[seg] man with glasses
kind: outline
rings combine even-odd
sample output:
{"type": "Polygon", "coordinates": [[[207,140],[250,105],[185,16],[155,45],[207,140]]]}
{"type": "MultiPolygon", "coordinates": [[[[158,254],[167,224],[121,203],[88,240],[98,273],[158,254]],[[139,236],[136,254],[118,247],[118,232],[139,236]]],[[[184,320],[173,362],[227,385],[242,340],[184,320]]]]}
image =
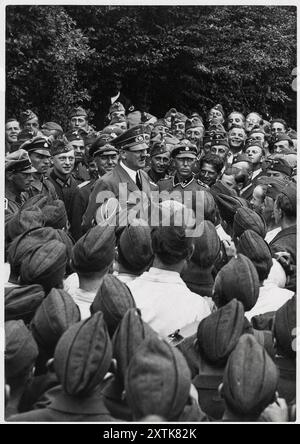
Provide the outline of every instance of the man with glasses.
{"type": "Polygon", "coordinates": [[[97,220],[97,215],[99,207],[110,197],[116,199],[120,210],[130,209],[137,204],[137,196],[140,196],[142,201],[145,196],[148,201],[151,196],[152,191],[157,190],[157,186],[151,181],[148,175],[144,170],[148,153],[150,138],[150,130],[148,126],[141,124],[131,128],[118,137],[109,142],[118,149],[120,157],[120,161],[115,167],[96,182],[94,188],[90,197],[88,207],[83,218],[83,223],[84,231],[88,230],[97,220]],[[121,189],[122,195],[119,195],[121,189]],[[140,191],[144,192],[141,195],[140,191]]]}
{"type": "Polygon", "coordinates": [[[59,199],[60,199],[64,202],[68,216],[69,221],[71,224],[72,206],[72,199],[78,187],[76,182],[72,175],[75,163],[75,158],[74,149],[71,144],[63,140],[57,140],[52,143],[51,151],[53,167],[49,178],[54,186],[59,199]]]}

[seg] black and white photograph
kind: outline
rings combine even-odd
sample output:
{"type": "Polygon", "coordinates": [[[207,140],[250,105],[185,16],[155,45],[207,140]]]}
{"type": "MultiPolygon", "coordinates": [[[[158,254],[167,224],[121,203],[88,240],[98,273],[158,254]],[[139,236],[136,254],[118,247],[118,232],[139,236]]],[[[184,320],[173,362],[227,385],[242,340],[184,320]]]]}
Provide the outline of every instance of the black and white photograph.
{"type": "Polygon", "coordinates": [[[2,423],[78,423],[99,424],[98,438],[134,441],[145,439],[200,439],[200,425],[230,423],[297,423],[297,217],[297,1],[260,3],[185,2],[66,2],[7,2],[1,6],[3,21],[2,50],[3,150],[2,298],[2,423]]]}

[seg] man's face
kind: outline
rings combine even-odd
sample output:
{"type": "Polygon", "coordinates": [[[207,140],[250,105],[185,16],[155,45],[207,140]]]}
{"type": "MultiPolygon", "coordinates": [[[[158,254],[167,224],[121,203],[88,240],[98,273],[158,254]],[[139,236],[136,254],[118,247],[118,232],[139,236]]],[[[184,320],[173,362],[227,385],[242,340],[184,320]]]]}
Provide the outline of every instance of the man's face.
{"type": "Polygon", "coordinates": [[[87,117],[81,116],[73,116],[70,121],[71,130],[72,129],[80,129],[78,128],[87,129],[88,127],[88,122],[86,118],[87,117]]]}
{"type": "Polygon", "coordinates": [[[241,128],[234,128],[229,131],[229,142],[231,147],[235,150],[239,150],[242,146],[244,142],[246,139],[246,135],[245,131],[241,128]]]}
{"type": "Polygon", "coordinates": [[[83,140],[75,140],[71,142],[70,142],[74,149],[75,159],[78,162],[83,160],[83,157],[85,153],[85,149],[84,142],[83,140]]]}
{"type": "Polygon", "coordinates": [[[151,167],[156,173],[161,174],[165,173],[170,163],[170,155],[169,153],[165,153],[163,154],[159,154],[155,156],[151,157],[151,167]]]}
{"type": "Polygon", "coordinates": [[[196,159],[196,157],[192,158],[193,157],[178,157],[178,155],[175,159],[175,168],[180,177],[183,179],[190,177],[192,175],[193,167],[195,163],[196,159]]]}
{"type": "Polygon", "coordinates": [[[191,142],[197,146],[199,146],[200,141],[203,139],[204,129],[203,127],[193,127],[186,130],[185,135],[186,139],[187,139],[191,142]]]}
{"type": "Polygon", "coordinates": [[[261,119],[259,115],[255,113],[250,113],[246,118],[245,128],[247,132],[250,132],[256,124],[257,125],[258,125],[261,119]]]}
{"type": "Polygon", "coordinates": [[[274,143],[274,153],[279,154],[285,153],[285,152],[290,150],[289,142],[286,140],[282,140],[284,141],[279,141],[274,143]]]}
{"type": "Polygon", "coordinates": [[[39,127],[39,125],[38,118],[34,118],[29,120],[24,124],[24,129],[26,129],[33,132],[35,136],[37,134],[39,127]]]}
{"type": "Polygon", "coordinates": [[[129,168],[135,171],[139,170],[140,169],[145,168],[146,164],[146,160],[148,155],[148,149],[144,148],[139,149],[141,150],[135,151],[130,151],[128,150],[124,151],[122,158],[123,163],[129,168]]]}
{"type": "Polygon", "coordinates": [[[50,156],[41,154],[42,153],[39,153],[33,152],[29,154],[29,156],[33,166],[37,171],[37,173],[44,174],[46,173],[50,166],[50,156]]]}
{"type": "Polygon", "coordinates": [[[98,178],[98,172],[99,174],[98,167],[96,161],[97,160],[92,160],[94,161],[90,161],[88,165],[88,171],[91,178],[98,178]]]}
{"type": "Polygon", "coordinates": [[[95,156],[95,159],[98,169],[100,172],[104,170],[106,172],[112,171],[114,169],[118,162],[118,154],[115,152],[106,152],[108,153],[104,153],[95,156]]]}
{"type": "Polygon", "coordinates": [[[237,125],[244,126],[244,120],[242,115],[238,113],[231,113],[228,118],[228,129],[230,129],[233,125],[237,125]]]}
{"type": "Polygon", "coordinates": [[[221,179],[221,183],[222,183],[230,189],[234,189],[236,186],[235,176],[233,175],[229,175],[223,174],[221,179]]]}
{"type": "Polygon", "coordinates": [[[250,137],[252,141],[259,141],[263,143],[265,142],[265,137],[264,133],[258,132],[253,132],[250,137]]]}
{"type": "Polygon", "coordinates": [[[208,120],[210,121],[214,119],[215,120],[222,124],[223,122],[224,124],[224,118],[222,113],[218,110],[214,108],[212,108],[209,113],[208,120]]]}
{"type": "Polygon", "coordinates": [[[13,175],[13,179],[14,185],[17,191],[21,192],[28,191],[33,180],[32,174],[30,173],[18,172],[13,175]]]}
{"type": "Polygon", "coordinates": [[[253,165],[257,165],[257,164],[261,163],[263,155],[262,149],[260,147],[256,146],[251,146],[246,149],[246,153],[248,157],[253,165]]]}
{"type": "Polygon", "coordinates": [[[258,211],[259,209],[260,211],[264,201],[264,192],[261,186],[259,185],[254,188],[252,197],[250,201],[250,203],[253,209],[258,211]]]}
{"type": "Polygon", "coordinates": [[[271,133],[274,135],[281,133],[281,134],[285,133],[285,128],[283,124],[279,122],[275,122],[271,124],[271,133]]]}
{"type": "Polygon", "coordinates": [[[124,119],[125,119],[125,111],[113,111],[110,115],[111,120],[116,117],[120,117],[124,119]]]}
{"type": "Polygon", "coordinates": [[[168,131],[168,127],[167,127],[163,125],[158,125],[154,127],[152,131],[155,134],[159,134],[163,135],[167,134],[168,131]]]}
{"type": "Polygon", "coordinates": [[[218,174],[215,169],[213,165],[208,163],[204,162],[201,168],[199,173],[199,177],[201,181],[209,186],[212,186],[216,181],[218,177],[218,174]]]}
{"type": "Polygon", "coordinates": [[[184,138],[185,132],[185,122],[181,121],[174,123],[173,131],[173,135],[179,139],[180,140],[182,140],[184,138]]]}
{"type": "Polygon", "coordinates": [[[5,126],[5,137],[7,142],[12,143],[17,141],[17,136],[20,132],[20,129],[19,122],[15,121],[10,121],[12,122],[8,122],[5,126]]]}
{"type": "Polygon", "coordinates": [[[279,171],[271,170],[273,169],[268,169],[267,172],[267,176],[269,177],[273,177],[287,181],[288,177],[285,173],[279,171]]]}
{"type": "Polygon", "coordinates": [[[64,153],[59,154],[53,157],[53,164],[54,172],[58,173],[62,175],[68,175],[73,171],[75,163],[75,157],[74,150],[71,150],[71,151],[64,153]]]}
{"type": "Polygon", "coordinates": [[[211,148],[211,153],[216,155],[220,158],[225,162],[228,152],[228,147],[224,145],[213,145],[211,148]]]}

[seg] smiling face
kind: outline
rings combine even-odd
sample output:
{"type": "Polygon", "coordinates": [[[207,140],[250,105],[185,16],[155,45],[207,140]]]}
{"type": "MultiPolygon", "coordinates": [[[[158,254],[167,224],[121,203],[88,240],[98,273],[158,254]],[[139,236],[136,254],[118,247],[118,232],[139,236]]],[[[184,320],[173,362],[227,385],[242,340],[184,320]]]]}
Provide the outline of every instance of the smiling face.
{"type": "Polygon", "coordinates": [[[201,126],[197,127],[192,127],[186,130],[185,135],[186,139],[187,139],[194,144],[198,146],[202,139],[203,139],[204,130],[205,129],[201,126]]]}
{"type": "Polygon", "coordinates": [[[212,186],[216,181],[218,177],[218,172],[217,172],[212,164],[205,162],[204,162],[200,170],[199,175],[200,180],[204,183],[209,186],[212,186]]]}
{"type": "Polygon", "coordinates": [[[230,128],[234,125],[244,126],[245,124],[245,118],[242,114],[235,112],[234,112],[230,114],[228,118],[228,129],[232,129],[230,128]]]}
{"type": "Polygon", "coordinates": [[[259,125],[261,118],[257,113],[251,113],[247,115],[246,119],[245,128],[247,132],[250,132],[253,128],[255,125],[259,125]]]}
{"type": "Polygon", "coordinates": [[[12,143],[17,141],[17,137],[21,130],[20,131],[20,126],[18,121],[11,121],[5,124],[5,138],[7,142],[12,143]]]}
{"type": "Polygon", "coordinates": [[[170,154],[168,153],[162,153],[164,154],[159,154],[151,158],[151,167],[156,173],[161,174],[165,173],[167,170],[169,166],[170,162],[170,154]]]}
{"type": "Polygon", "coordinates": [[[113,151],[109,152],[108,152],[100,154],[95,156],[95,160],[97,164],[98,170],[108,172],[112,171],[117,164],[118,162],[118,157],[119,157],[117,153],[113,151]]]}
{"type": "Polygon", "coordinates": [[[230,146],[235,150],[240,150],[242,147],[246,139],[246,133],[244,129],[242,128],[233,128],[229,131],[229,135],[228,137],[230,146]]]}
{"type": "Polygon", "coordinates": [[[53,157],[52,162],[53,160],[53,166],[54,172],[64,176],[68,175],[73,171],[75,163],[75,157],[74,150],[71,150],[71,151],[64,153],[59,154],[53,157]]]}

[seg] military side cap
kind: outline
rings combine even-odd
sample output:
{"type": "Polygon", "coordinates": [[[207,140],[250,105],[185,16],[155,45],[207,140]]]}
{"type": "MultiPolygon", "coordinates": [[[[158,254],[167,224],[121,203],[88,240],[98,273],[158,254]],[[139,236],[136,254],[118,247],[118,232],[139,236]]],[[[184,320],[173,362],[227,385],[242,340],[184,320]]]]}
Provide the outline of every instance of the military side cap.
{"type": "Polygon", "coordinates": [[[297,206],[297,185],[293,182],[291,182],[285,186],[282,190],[281,193],[287,197],[290,203],[293,213],[296,214],[297,206]]]}
{"type": "Polygon", "coordinates": [[[45,293],[42,286],[34,284],[35,285],[5,287],[4,291],[5,307],[5,321],[22,319],[25,324],[29,324],[33,317],[37,309],[40,305],[45,297],[45,293]]]}
{"type": "Polygon", "coordinates": [[[271,125],[276,122],[279,123],[280,123],[286,127],[287,125],[285,121],[286,120],[284,120],[280,118],[275,118],[271,120],[270,123],[271,125]]]}
{"type": "Polygon", "coordinates": [[[287,132],[287,135],[293,140],[297,140],[297,132],[295,130],[291,129],[287,132]]]}
{"type": "Polygon", "coordinates": [[[296,347],[295,349],[296,341],[296,296],[294,295],[290,300],[285,303],[282,307],[277,310],[275,314],[274,331],[274,335],[276,339],[276,346],[277,350],[280,355],[294,359],[296,358],[296,347]]]}
{"type": "Polygon", "coordinates": [[[278,372],[276,366],[268,354],[262,346],[258,344],[253,335],[246,334],[241,336],[236,347],[229,358],[224,374],[222,394],[229,409],[239,417],[254,418],[258,417],[267,406],[274,402],[276,389],[278,384],[278,372]]]}
{"type": "Polygon", "coordinates": [[[110,266],[113,261],[115,252],[115,232],[114,227],[107,225],[102,226],[98,225],[92,228],[83,236],[77,241],[73,248],[72,259],[72,267],[79,272],[92,272],[104,270],[106,267],[110,266]]]}
{"type": "Polygon", "coordinates": [[[35,206],[27,209],[22,209],[11,218],[5,225],[5,234],[7,240],[11,241],[17,237],[24,232],[28,231],[30,229],[43,227],[45,223],[44,215],[42,211],[39,207],[35,206]]]}
{"type": "Polygon", "coordinates": [[[119,325],[119,326],[114,335],[113,340],[113,355],[117,362],[117,373],[120,379],[124,382],[125,375],[130,361],[140,344],[145,340],[152,337],[156,337],[157,333],[146,323],[142,319],[140,311],[135,308],[130,308],[125,314],[119,325]]]}
{"type": "Polygon", "coordinates": [[[101,137],[105,135],[110,137],[106,139],[107,142],[116,138],[125,132],[124,131],[124,130],[115,125],[107,125],[101,132],[101,137]]]}
{"type": "Polygon", "coordinates": [[[269,246],[265,241],[263,237],[256,232],[250,229],[243,232],[239,240],[237,247],[237,251],[242,254],[246,256],[251,260],[255,267],[258,273],[259,278],[261,282],[265,280],[268,276],[272,265],[272,255],[269,246]]]}
{"type": "Polygon", "coordinates": [[[113,116],[110,122],[111,125],[115,125],[117,123],[125,122],[127,125],[127,121],[125,117],[121,115],[116,115],[114,116],[113,116]]]}
{"type": "Polygon", "coordinates": [[[282,179],[274,177],[262,176],[258,178],[257,179],[257,185],[267,186],[266,195],[270,197],[275,201],[277,197],[281,192],[284,188],[286,186],[286,182],[282,179]]]}
{"type": "Polygon", "coordinates": [[[210,191],[212,190],[203,190],[202,197],[203,195],[203,216],[204,220],[208,221],[215,222],[216,218],[217,207],[212,193],[210,191]]]}
{"type": "Polygon", "coordinates": [[[110,340],[102,313],[98,312],[91,317],[85,320],[72,325],[61,337],[56,347],[54,357],[54,365],[55,371],[65,393],[72,396],[85,396],[91,393],[103,380],[110,367],[112,358],[112,345],[110,340]]]}
{"type": "Polygon", "coordinates": [[[65,134],[66,139],[70,142],[77,141],[84,141],[85,137],[87,134],[87,132],[86,131],[74,130],[75,129],[71,130],[66,133],[65,134]]]}
{"type": "Polygon", "coordinates": [[[167,122],[163,119],[159,119],[154,123],[153,128],[154,128],[158,126],[162,126],[166,128],[168,128],[167,122]]]}
{"type": "Polygon", "coordinates": [[[19,150],[9,153],[5,156],[5,171],[9,171],[17,173],[18,172],[27,173],[32,174],[30,173],[36,172],[36,170],[32,165],[29,157],[27,152],[23,149],[19,149],[19,150]]]}
{"type": "Polygon", "coordinates": [[[82,107],[78,106],[79,107],[75,107],[70,111],[69,116],[70,120],[73,117],[81,116],[88,117],[87,113],[86,112],[82,107]]]}
{"type": "Polygon", "coordinates": [[[30,370],[31,366],[33,366],[38,355],[38,348],[32,334],[24,324],[23,320],[14,320],[5,322],[5,376],[8,381],[15,378],[23,376],[30,370]]]}
{"type": "Polygon", "coordinates": [[[148,126],[142,124],[131,128],[123,133],[123,134],[112,140],[112,144],[118,148],[127,149],[133,151],[143,149],[147,149],[150,141],[150,130],[148,126]]]}
{"type": "Polygon", "coordinates": [[[264,238],[266,234],[266,224],[262,216],[261,216],[253,210],[249,208],[241,207],[243,208],[238,208],[234,216],[233,229],[234,235],[239,238],[245,230],[252,230],[258,233],[262,237],[264,238]]]}
{"type": "Polygon", "coordinates": [[[67,140],[56,140],[52,143],[51,148],[51,155],[54,156],[69,152],[73,150],[74,149],[70,142],[67,142],[67,140]]]}
{"type": "Polygon", "coordinates": [[[273,139],[274,143],[283,141],[287,141],[289,142],[289,146],[292,148],[294,147],[293,142],[291,138],[288,134],[282,133],[277,133],[273,139]]]}
{"type": "Polygon", "coordinates": [[[280,158],[269,158],[265,160],[267,169],[276,171],[281,172],[286,175],[289,176],[292,174],[292,169],[288,163],[284,159],[280,158]]]}
{"type": "Polygon", "coordinates": [[[168,110],[164,117],[164,119],[167,119],[169,117],[175,117],[177,114],[178,113],[176,109],[174,108],[170,108],[172,109],[168,110]]]}
{"type": "Polygon", "coordinates": [[[52,240],[42,244],[30,254],[25,257],[21,265],[20,273],[21,281],[28,284],[35,283],[42,285],[45,289],[50,289],[61,283],[65,274],[66,263],[67,259],[66,252],[66,247],[63,243],[56,240],[52,240]]]}
{"type": "Polygon", "coordinates": [[[183,410],[188,400],[191,383],[191,374],[189,368],[185,359],[181,352],[158,337],[153,337],[144,341],[138,348],[131,360],[128,369],[125,380],[126,399],[133,413],[134,419],[139,419],[149,414],[157,414],[169,420],[176,420],[183,410]]]}
{"type": "Polygon", "coordinates": [[[112,337],[124,315],[128,309],[136,307],[133,297],[128,287],[115,276],[108,274],[104,278],[100,287],[98,290],[93,302],[90,307],[91,314],[101,311],[103,314],[110,336],[112,337]]]}
{"type": "Polygon", "coordinates": [[[125,109],[122,103],[117,101],[118,102],[114,102],[110,107],[109,110],[109,114],[113,113],[114,112],[124,112],[125,114],[125,109]]]}
{"type": "Polygon", "coordinates": [[[225,113],[222,105],[221,104],[217,104],[211,108],[211,110],[213,109],[217,110],[222,113],[223,116],[225,116],[225,113]]]}
{"type": "Polygon", "coordinates": [[[38,136],[37,136],[27,141],[22,145],[22,148],[26,150],[28,153],[35,152],[39,154],[41,154],[45,156],[51,156],[50,151],[50,144],[46,138],[38,136]]]}
{"type": "Polygon", "coordinates": [[[70,326],[80,321],[80,312],[72,297],[65,290],[53,288],[38,308],[33,318],[30,326],[33,335],[38,345],[42,347],[46,351],[50,351],[54,353],[55,346],[62,335],[70,326]]]}
{"type": "Polygon", "coordinates": [[[237,155],[233,157],[233,161],[232,165],[233,167],[235,163],[244,162],[246,162],[250,164],[251,162],[251,161],[247,155],[248,154],[242,153],[241,154],[237,154],[237,155]]]}
{"type": "Polygon", "coordinates": [[[63,129],[60,125],[55,122],[47,122],[43,124],[41,128],[42,130],[44,129],[50,131],[60,131],[58,132],[63,133],[63,129]]]}
{"type": "Polygon", "coordinates": [[[97,156],[102,155],[115,154],[119,152],[117,148],[110,143],[105,143],[103,146],[101,142],[99,145],[96,141],[91,147],[89,152],[90,156],[94,157],[97,156]]]}
{"type": "Polygon", "coordinates": [[[249,258],[241,254],[237,254],[237,256],[232,258],[226,265],[221,268],[216,277],[213,292],[213,298],[216,302],[217,306],[222,306],[226,304],[230,301],[235,298],[243,304],[245,312],[252,309],[256,303],[259,295],[259,278],[255,266],[249,258]]]}
{"type": "Polygon", "coordinates": [[[238,197],[222,193],[216,192],[214,187],[213,193],[221,216],[228,224],[233,224],[234,216],[237,210],[242,207],[249,207],[249,203],[245,199],[238,197]]]}
{"type": "Polygon", "coordinates": [[[195,119],[187,119],[185,122],[185,131],[186,131],[191,128],[197,128],[202,127],[203,129],[203,124],[201,120],[195,119]]]}
{"type": "Polygon", "coordinates": [[[153,257],[151,234],[151,229],[149,225],[143,222],[138,219],[134,219],[131,224],[124,229],[121,234],[118,243],[118,252],[122,259],[121,261],[125,267],[132,271],[137,272],[141,271],[150,264],[153,257]]]}
{"type": "Polygon", "coordinates": [[[171,154],[172,158],[179,157],[187,157],[196,158],[198,153],[197,147],[195,145],[186,143],[187,144],[181,144],[174,147],[171,154]]]}
{"type": "Polygon", "coordinates": [[[234,299],[201,321],[198,327],[197,334],[197,344],[200,352],[210,363],[221,367],[225,365],[230,354],[235,347],[240,337],[243,333],[244,325],[244,309],[242,303],[234,299]]]}
{"type": "Polygon", "coordinates": [[[262,150],[264,150],[264,147],[263,142],[262,142],[258,140],[254,140],[250,138],[248,138],[246,142],[244,150],[247,150],[248,148],[253,146],[258,147],[262,150]]]}
{"type": "Polygon", "coordinates": [[[150,149],[150,157],[152,157],[170,152],[165,142],[163,141],[158,141],[153,143],[150,149]]]}
{"type": "Polygon", "coordinates": [[[26,111],[21,112],[20,117],[20,121],[23,126],[27,121],[37,118],[35,119],[39,118],[38,117],[34,112],[29,109],[25,110],[26,111]]]}
{"type": "Polygon", "coordinates": [[[221,246],[219,237],[216,231],[214,224],[209,221],[205,220],[200,223],[200,231],[201,235],[195,239],[194,245],[195,249],[191,260],[197,264],[203,269],[206,269],[213,266],[215,261],[217,258],[220,251],[221,246]]]}
{"type": "Polygon", "coordinates": [[[65,228],[68,220],[67,214],[64,202],[60,199],[56,199],[51,202],[43,207],[43,213],[45,222],[45,226],[49,226],[55,229],[61,229],[65,228]]]}

